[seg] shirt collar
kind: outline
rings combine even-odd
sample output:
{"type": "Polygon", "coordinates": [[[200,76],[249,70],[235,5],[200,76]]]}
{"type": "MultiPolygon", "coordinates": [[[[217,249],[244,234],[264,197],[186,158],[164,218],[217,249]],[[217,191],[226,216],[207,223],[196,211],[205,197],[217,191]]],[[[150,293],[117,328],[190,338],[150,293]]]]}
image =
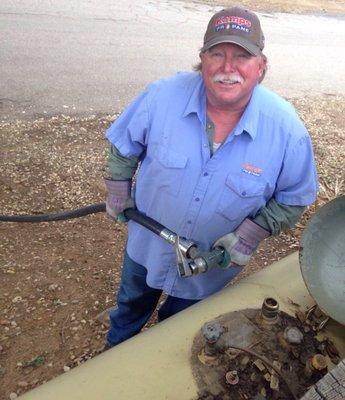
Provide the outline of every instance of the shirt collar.
{"type": "Polygon", "coordinates": [[[190,97],[186,105],[183,115],[185,117],[192,113],[196,113],[200,121],[205,125],[206,121],[206,93],[205,88],[202,77],[200,73],[198,73],[197,82],[190,94],[190,97]]]}
{"type": "MultiPolygon", "coordinates": [[[[250,100],[241,118],[234,129],[234,135],[239,135],[245,132],[254,140],[257,134],[259,113],[258,108],[259,99],[258,86],[257,84],[254,89],[250,100]]],[[[192,113],[196,113],[200,121],[204,124],[206,123],[206,93],[205,88],[201,74],[199,72],[199,78],[196,85],[192,91],[183,114],[184,118],[185,117],[192,113]]]]}
{"type": "Polygon", "coordinates": [[[259,96],[258,84],[254,88],[252,95],[248,104],[245,110],[236,126],[234,130],[234,135],[239,135],[245,132],[250,135],[253,141],[257,134],[258,129],[259,115],[259,100],[260,94],[259,96]]]}

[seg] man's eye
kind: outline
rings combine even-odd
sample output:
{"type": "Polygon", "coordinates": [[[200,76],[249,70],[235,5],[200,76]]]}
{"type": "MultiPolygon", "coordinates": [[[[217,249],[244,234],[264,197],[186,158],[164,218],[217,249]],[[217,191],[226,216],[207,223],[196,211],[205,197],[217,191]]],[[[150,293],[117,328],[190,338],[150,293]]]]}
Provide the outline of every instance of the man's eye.
{"type": "Polygon", "coordinates": [[[210,55],[213,57],[219,58],[217,57],[223,57],[223,53],[217,52],[213,53],[210,55]]]}
{"type": "Polygon", "coordinates": [[[247,53],[241,53],[237,55],[237,58],[242,59],[250,59],[251,57],[251,55],[247,53]]]}

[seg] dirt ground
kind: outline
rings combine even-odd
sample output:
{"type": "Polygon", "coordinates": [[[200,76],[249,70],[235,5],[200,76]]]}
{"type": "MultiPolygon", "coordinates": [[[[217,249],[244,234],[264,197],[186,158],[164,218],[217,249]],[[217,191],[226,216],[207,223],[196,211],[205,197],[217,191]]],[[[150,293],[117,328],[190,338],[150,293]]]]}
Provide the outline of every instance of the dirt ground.
{"type": "MultiPolygon", "coordinates": [[[[0,274],[1,280],[0,303],[0,399],[5,400],[23,393],[80,364],[99,353],[103,348],[106,329],[96,318],[100,312],[114,304],[114,295],[119,282],[122,254],[126,236],[126,226],[112,221],[102,213],[69,221],[34,224],[0,223],[0,274]]],[[[103,177],[107,150],[104,132],[117,115],[103,116],[97,115],[81,118],[60,116],[43,119],[0,123],[1,156],[0,161],[0,214],[34,214],[74,209],[85,205],[104,201],[103,177]]],[[[344,177],[345,132],[342,127],[345,110],[345,97],[325,96],[292,100],[312,135],[321,183],[320,194],[317,203],[311,207],[294,230],[277,238],[270,238],[261,246],[256,255],[239,279],[260,269],[298,249],[298,240],[307,219],[323,203],[345,192],[344,177]]],[[[275,2],[262,1],[257,9],[281,7],[283,11],[323,10],[344,12],[345,6],[339,1],[313,1],[297,2],[298,6],[286,9],[293,1],[275,2]]],[[[259,3],[244,2],[250,6],[259,3]]],[[[152,319],[149,325],[156,322],[152,319]]]]}
{"type": "Polygon", "coordinates": [[[240,4],[252,10],[262,12],[276,12],[299,13],[327,13],[331,14],[336,13],[344,14],[345,10],[345,6],[343,0],[264,0],[260,1],[254,0],[240,0],[236,1],[228,0],[189,0],[193,2],[225,7],[234,5],[235,4],[240,4]]]}

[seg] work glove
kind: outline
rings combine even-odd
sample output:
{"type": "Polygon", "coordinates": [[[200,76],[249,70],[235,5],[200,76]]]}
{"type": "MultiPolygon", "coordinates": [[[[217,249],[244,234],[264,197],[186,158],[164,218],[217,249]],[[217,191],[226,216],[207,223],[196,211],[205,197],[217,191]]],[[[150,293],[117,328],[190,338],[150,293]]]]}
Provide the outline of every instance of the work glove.
{"type": "Polygon", "coordinates": [[[270,233],[260,226],[248,218],[246,218],[238,227],[234,232],[224,235],[215,242],[212,248],[220,247],[224,248],[225,252],[224,260],[220,266],[222,268],[227,268],[234,264],[241,266],[245,266],[249,261],[251,257],[254,253],[261,241],[270,236],[270,233]]]}
{"type": "Polygon", "coordinates": [[[104,180],[107,189],[106,206],[106,212],[111,218],[120,222],[126,222],[128,221],[123,212],[125,209],[134,207],[134,202],[131,197],[131,180],[113,180],[105,178],[104,180]]]}

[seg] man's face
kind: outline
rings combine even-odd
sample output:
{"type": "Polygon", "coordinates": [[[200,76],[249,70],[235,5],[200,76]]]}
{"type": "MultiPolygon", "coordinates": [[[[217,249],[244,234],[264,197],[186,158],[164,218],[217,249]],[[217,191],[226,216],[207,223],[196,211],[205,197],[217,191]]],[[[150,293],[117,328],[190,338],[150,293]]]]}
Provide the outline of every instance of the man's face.
{"type": "Polygon", "coordinates": [[[205,52],[200,54],[202,68],[201,69],[204,82],[206,87],[207,99],[210,104],[218,108],[229,108],[227,107],[241,108],[245,107],[249,100],[253,89],[258,82],[265,68],[265,62],[262,56],[253,56],[243,48],[237,45],[229,43],[222,43],[211,48],[205,52]]]}

